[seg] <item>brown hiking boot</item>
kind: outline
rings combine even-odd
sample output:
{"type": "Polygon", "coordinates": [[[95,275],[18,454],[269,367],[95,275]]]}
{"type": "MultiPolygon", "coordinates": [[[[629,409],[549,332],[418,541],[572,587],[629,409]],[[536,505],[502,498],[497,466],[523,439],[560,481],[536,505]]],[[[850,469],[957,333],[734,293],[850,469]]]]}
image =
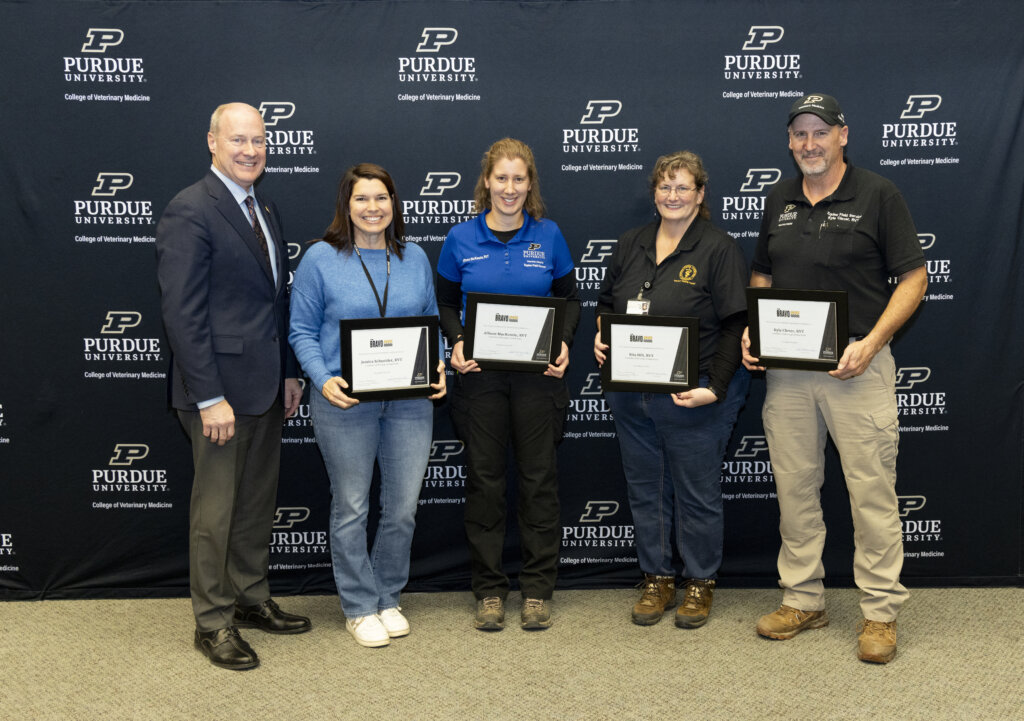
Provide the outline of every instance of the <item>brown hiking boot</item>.
{"type": "Polygon", "coordinates": [[[675,625],[680,628],[692,629],[701,627],[706,623],[710,613],[714,591],[716,584],[716,580],[694,579],[686,579],[684,598],[676,612],[675,625]]]}
{"type": "Polygon", "coordinates": [[[477,600],[477,606],[476,615],[474,621],[475,628],[485,631],[499,631],[503,629],[505,617],[503,599],[496,596],[491,596],[477,600]]]}
{"type": "Polygon", "coordinates": [[[824,611],[803,611],[783,604],[779,609],[760,618],[757,625],[757,634],[772,639],[783,640],[789,639],[804,630],[817,629],[828,625],[828,619],[824,611]]]}
{"type": "Polygon", "coordinates": [[[632,607],[632,621],[639,625],[652,625],[660,621],[665,611],[674,607],[676,594],[674,577],[645,574],[645,579],[642,583],[643,591],[640,600],[632,607]]]}
{"type": "Polygon", "coordinates": [[[864,619],[858,627],[858,658],[863,661],[882,664],[887,663],[895,657],[897,649],[896,622],[883,622],[864,619]]]}
{"type": "Polygon", "coordinates": [[[552,625],[549,602],[548,600],[531,598],[524,598],[521,613],[521,627],[525,630],[542,630],[548,628],[552,625]]]}

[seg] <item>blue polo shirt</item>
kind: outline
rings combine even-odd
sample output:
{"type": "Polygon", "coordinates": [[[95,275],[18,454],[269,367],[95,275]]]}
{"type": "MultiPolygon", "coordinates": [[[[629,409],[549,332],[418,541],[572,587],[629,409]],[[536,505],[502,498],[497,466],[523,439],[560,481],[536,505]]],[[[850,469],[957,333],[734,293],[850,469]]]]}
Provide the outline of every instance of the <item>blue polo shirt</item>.
{"type": "Polygon", "coordinates": [[[439,275],[450,281],[461,284],[463,313],[465,309],[466,292],[476,292],[539,296],[551,296],[552,281],[573,271],[574,265],[567,243],[556,223],[546,218],[536,220],[524,212],[524,222],[518,233],[507,243],[502,243],[486,225],[484,212],[472,219],[454,226],[448,234],[440,254],[437,268],[439,275]]]}

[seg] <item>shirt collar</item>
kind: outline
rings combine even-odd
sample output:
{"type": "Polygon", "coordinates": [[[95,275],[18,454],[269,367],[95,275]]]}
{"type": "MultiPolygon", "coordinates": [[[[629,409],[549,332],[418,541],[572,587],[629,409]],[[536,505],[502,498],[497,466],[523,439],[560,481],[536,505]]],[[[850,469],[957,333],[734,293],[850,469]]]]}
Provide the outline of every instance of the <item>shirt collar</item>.
{"type": "MultiPolygon", "coordinates": [[[[856,194],[856,181],[853,177],[852,171],[854,167],[851,161],[844,157],[846,169],[838,187],[826,200],[833,201],[845,201],[852,200],[856,194]]],[[[786,202],[807,202],[803,192],[802,180],[803,176],[799,175],[794,180],[785,197],[786,202]]]]}
{"type": "MultiPolygon", "coordinates": [[[[508,245],[498,240],[493,231],[487,226],[485,218],[488,211],[484,211],[477,215],[477,221],[482,229],[485,240],[496,242],[502,245],[508,245]]],[[[509,243],[523,241],[530,225],[535,222],[531,216],[523,210],[523,224],[513,239],[510,239],[509,243]]]]}
{"type": "Polygon", "coordinates": [[[844,158],[847,166],[842,179],[838,187],[831,197],[835,200],[847,201],[855,198],[856,182],[852,172],[854,167],[851,161],[844,158]]]}
{"type": "MultiPolygon", "coordinates": [[[[667,257],[671,256],[680,251],[692,251],[701,239],[705,226],[709,222],[698,214],[693,220],[674,250],[667,257]]],[[[656,220],[651,223],[640,236],[639,241],[640,245],[654,257],[657,232],[660,222],[656,220]]]]}
{"type": "Polygon", "coordinates": [[[702,236],[707,221],[698,214],[693,220],[685,233],[677,245],[676,251],[684,250],[689,251],[693,250],[702,236]]]}
{"type": "Polygon", "coordinates": [[[238,204],[244,203],[246,198],[250,196],[256,197],[251,185],[248,191],[229,178],[212,164],[210,168],[215,175],[224,183],[238,204]]]}

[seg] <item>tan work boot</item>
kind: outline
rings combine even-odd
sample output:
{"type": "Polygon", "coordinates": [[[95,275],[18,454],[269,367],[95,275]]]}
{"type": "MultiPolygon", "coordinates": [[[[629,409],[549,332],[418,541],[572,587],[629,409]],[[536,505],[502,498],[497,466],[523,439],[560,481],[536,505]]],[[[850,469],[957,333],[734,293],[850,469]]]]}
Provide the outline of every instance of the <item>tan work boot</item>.
{"type": "Polygon", "coordinates": [[[858,627],[858,658],[863,661],[882,664],[887,663],[895,657],[897,648],[896,621],[888,622],[875,621],[864,619],[858,627]]]}
{"type": "Polygon", "coordinates": [[[645,574],[645,579],[642,583],[643,589],[641,598],[632,608],[632,619],[635,624],[646,626],[656,624],[662,617],[665,611],[675,606],[676,589],[675,588],[674,577],[645,574]]]}
{"type": "Polygon", "coordinates": [[[680,628],[692,629],[702,627],[707,621],[710,613],[716,581],[708,579],[686,579],[684,598],[676,612],[675,625],[680,628]]]}
{"type": "Polygon", "coordinates": [[[789,639],[804,630],[816,629],[827,626],[829,622],[824,610],[820,611],[803,611],[783,604],[779,609],[760,618],[757,625],[757,634],[772,639],[783,640],[789,639]]]}

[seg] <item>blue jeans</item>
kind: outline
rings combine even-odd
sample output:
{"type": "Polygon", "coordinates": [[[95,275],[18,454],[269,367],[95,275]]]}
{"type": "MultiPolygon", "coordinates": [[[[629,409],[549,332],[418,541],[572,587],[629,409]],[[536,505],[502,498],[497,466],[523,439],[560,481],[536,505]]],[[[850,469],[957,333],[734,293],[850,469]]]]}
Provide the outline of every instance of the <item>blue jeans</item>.
{"type": "Polygon", "coordinates": [[[635,537],[640,567],[644,573],[662,576],[674,576],[672,536],[674,530],[676,547],[683,562],[683,578],[715,579],[722,560],[724,514],[720,483],[722,462],[737,415],[745,400],[750,380],[749,372],[741,368],[734,375],[723,402],[690,409],[675,406],[669,394],[610,392],[605,394],[614,416],[635,530],[635,537]]]}
{"type": "Polygon", "coordinates": [[[417,506],[431,445],[434,408],[428,399],[415,399],[361,403],[347,410],[332,406],[320,393],[312,392],[311,411],[316,439],[322,454],[331,484],[330,539],[334,575],[343,611],[350,618],[374,614],[381,610],[398,605],[400,592],[407,582],[417,506]],[[371,551],[367,551],[367,521],[370,501],[369,497],[375,460],[379,465],[381,478],[380,517],[371,551]]]}

